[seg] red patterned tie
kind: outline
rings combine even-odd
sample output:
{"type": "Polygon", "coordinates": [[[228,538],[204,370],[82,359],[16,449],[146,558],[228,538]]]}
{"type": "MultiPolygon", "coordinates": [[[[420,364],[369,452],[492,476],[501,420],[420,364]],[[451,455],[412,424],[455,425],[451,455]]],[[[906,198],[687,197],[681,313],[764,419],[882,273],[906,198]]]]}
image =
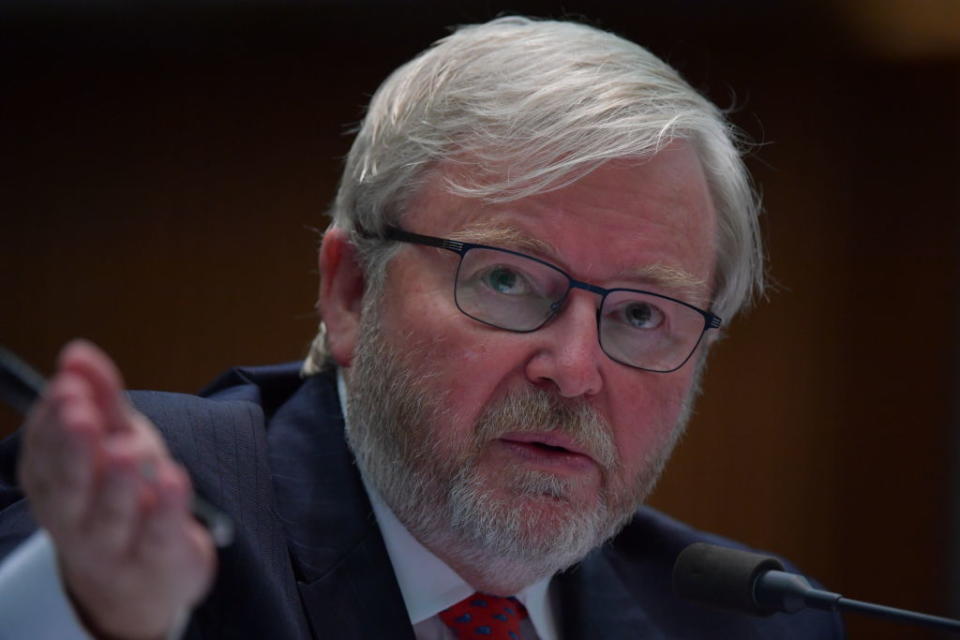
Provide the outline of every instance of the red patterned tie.
{"type": "Polygon", "coordinates": [[[520,623],[527,615],[525,607],[515,599],[476,593],[438,614],[445,624],[451,629],[458,640],[523,640],[520,631],[520,623]]]}

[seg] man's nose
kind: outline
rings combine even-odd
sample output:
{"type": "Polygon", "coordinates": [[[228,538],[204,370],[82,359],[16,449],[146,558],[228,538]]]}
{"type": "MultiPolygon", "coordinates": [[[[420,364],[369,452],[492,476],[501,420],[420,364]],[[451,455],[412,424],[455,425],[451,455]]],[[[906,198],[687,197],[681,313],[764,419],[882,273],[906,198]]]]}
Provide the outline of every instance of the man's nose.
{"type": "Polygon", "coordinates": [[[571,291],[565,305],[549,323],[538,331],[528,334],[535,345],[535,350],[526,365],[526,373],[531,382],[541,386],[552,386],[563,397],[591,396],[599,393],[603,386],[601,367],[609,359],[600,347],[597,331],[597,297],[591,293],[584,291],[571,291]]]}

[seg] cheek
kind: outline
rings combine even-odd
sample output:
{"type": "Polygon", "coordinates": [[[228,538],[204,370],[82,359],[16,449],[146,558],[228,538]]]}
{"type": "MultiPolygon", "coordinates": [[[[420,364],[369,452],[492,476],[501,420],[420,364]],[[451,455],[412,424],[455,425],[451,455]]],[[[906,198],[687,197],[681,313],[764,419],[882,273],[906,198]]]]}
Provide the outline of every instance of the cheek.
{"type": "MultiPolygon", "coordinates": [[[[651,462],[653,458],[671,438],[681,415],[690,384],[689,376],[685,376],[681,379],[675,380],[652,381],[642,387],[642,391],[622,392],[620,397],[630,397],[634,400],[621,408],[619,414],[622,418],[616,422],[618,426],[615,437],[621,463],[629,475],[651,462]]],[[[663,374],[669,376],[676,374],[663,374]]]]}
{"type": "Polygon", "coordinates": [[[451,311],[447,305],[428,299],[417,300],[411,296],[408,301],[413,303],[394,308],[381,325],[389,340],[406,354],[405,360],[422,387],[434,401],[443,418],[442,433],[436,434],[440,440],[446,435],[470,431],[484,408],[496,394],[509,369],[505,356],[495,348],[492,334],[476,327],[454,307],[451,311]]]}
{"type": "Polygon", "coordinates": [[[453,293],[452,275],[428,269],[400,256],[388,275],[387,290],[392,295],[386,295],[382,306],[381,327],[395,339],[394,343],[424,362],[426,367],[451,376],[446,382],[452,385],[464,385],[464,379],[474,378],[497,366],[498,358],[492,356],[497,350],[497,334],[465,317],[456,305],[453,293]]]}
{"type": "Polygon", "coordinates": [[[477,338],[472,331],[448,328],[443,339],[434,341],[422,351],[428,365],[436,374],[435,381],[447,393],[449,417],[462,429],[472,429],[482,412],[497,396],[509,376],[510,366],[506,359],[506,354],[497,355],[497,350],[487,341],[477,338]]]}

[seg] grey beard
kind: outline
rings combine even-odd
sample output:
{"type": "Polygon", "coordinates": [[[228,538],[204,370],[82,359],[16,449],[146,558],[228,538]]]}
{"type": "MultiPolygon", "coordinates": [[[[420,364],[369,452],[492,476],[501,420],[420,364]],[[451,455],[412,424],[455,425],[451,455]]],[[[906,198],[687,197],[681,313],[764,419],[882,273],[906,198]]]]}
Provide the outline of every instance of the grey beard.
{"type": "Polygon", "coordinates": [[[511,394],[488,407],[475,424],[473,439],[453,456],[439,447],[443,426],[452,420],[442,381],[433,380],[432,373],[409,366],[402,351],[385,342],[374,313],[365,313],[349,379],[347,440],[367,481],[371,482],[400,521],[426,547],[455,567],[466,568],[474,575],[488,576],[487,582],[508,585],[513,591],[572,565],[621,529],[653,488],[672,449],[682,431],[682,423],[644,461],[642,474],[624,484],[610,426],[588,403],[569,400],[531,386],[511,394]],[[497,496],[484,483],[478,462],[484,446],[506,432],[563,430],[598,463],[602,478],[599,499],[586,507],[573,504],[569,496],[577,481],[542,471],[515,469],[510,472],[510,497],[497,496]],[[530,500],[548,504],[550,508],[527,508],[530,500]]]}

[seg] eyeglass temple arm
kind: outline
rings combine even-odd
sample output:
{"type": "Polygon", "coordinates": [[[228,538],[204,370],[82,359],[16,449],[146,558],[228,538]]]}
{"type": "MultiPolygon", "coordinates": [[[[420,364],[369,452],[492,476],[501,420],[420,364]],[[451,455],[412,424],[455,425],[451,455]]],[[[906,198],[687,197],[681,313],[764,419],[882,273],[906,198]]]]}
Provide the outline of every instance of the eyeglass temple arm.
{"type": "Polygon", "coordinates": [[[394,226],[387,226],[384,235],[386,239],[441,248],[450,250],[462,254],[469,243],[467,243],[409,232],[394,226]]]}

